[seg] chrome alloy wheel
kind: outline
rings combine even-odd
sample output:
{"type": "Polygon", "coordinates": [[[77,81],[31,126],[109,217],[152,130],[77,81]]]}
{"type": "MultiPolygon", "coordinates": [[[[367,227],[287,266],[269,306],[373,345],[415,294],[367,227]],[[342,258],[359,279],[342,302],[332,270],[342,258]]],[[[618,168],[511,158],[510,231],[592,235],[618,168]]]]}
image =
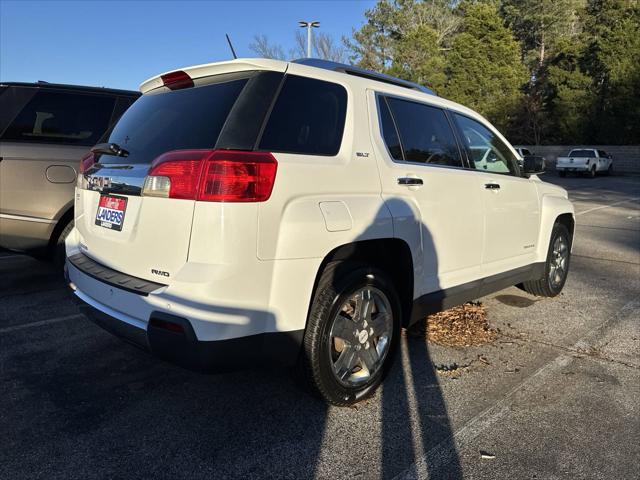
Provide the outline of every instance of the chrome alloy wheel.
{"type": "Polygon", "coordinates": [[[393,333],[393,315],[390,301],[383,292],[373,286],[366,286],[353,293],[343,304],[332,322],[329,338],[329,346],[330,358],[333,373],[340,384],[349,387],[361,386],[375,376],[382,366],[390,347],[393,333]]]}
{"type": "Polygon", "coordinates": [[[567,264],[569,252],[569,248],[566,240],[564,236],[560,235],[555,240],[553,246],[552,255],[550,260],[549,280],[553,288],[558,288],[562,283],[567,271],[567,264]]]}

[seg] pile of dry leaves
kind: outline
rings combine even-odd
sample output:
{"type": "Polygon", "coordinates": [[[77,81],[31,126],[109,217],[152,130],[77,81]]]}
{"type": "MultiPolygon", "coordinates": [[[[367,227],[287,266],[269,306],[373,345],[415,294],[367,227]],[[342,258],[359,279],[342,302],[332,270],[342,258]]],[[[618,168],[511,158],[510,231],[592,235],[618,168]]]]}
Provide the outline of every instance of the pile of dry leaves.
{"type": "Polygon", "coordinates": [[[496,337],[497,332],[488,325],[487,318],[487,309],[479,302],[470,302],[461,306],[455,307],[429,316],[424,323],[420,322],[407,331],[408,336],[422,337],[426,336],[429,342],[441,345],[461,347],[480,345],[490,342],[496,337]]]}

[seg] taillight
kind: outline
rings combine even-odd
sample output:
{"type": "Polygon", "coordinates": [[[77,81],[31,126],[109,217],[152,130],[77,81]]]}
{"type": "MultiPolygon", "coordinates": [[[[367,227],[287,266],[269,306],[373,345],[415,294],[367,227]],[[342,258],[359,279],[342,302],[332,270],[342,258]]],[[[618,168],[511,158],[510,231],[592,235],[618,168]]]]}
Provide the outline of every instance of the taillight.
{"type": "Polygon", "coordinates": [[[79,166],[79,173],[83,173],[87,171],[95,162],[95,154],[92,152],[90,152],[84,156],[81,160],[79,166]]]}
{"type": "Polygon", "coordinates": [[[268,200],[271,194],[275,180],[277,168],[277,161],[270,153],[221,150],[178,150],[163,154],[153,162],[143,188],[143,195],[217,202],[260,202],[268,200]]]}
{"type": "Polygon", "coordinates": [[[194,83],[190,76],[186,72],[182,71],[174,71],[160,76],[165,86],[172,90],[176,90],[180,89],[193,87],[194,83]]]}

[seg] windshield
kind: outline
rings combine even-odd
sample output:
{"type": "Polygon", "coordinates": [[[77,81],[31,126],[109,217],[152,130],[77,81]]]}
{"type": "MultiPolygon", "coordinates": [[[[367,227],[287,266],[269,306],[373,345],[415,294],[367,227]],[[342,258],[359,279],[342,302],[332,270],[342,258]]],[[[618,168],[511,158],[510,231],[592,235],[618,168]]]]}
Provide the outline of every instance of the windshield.
{"type": "Polygon", "coordinates": [[[130,153],[126,158],[110,155],[100,155],[99,162],[103,164],[116,163],[139,164],[152,162],[157,156],[168,151],[179,149],[205,149],[214,147],[224,124],[235,102],[248,79],[242,78],[203,86],[141,96],[124,114],[109,135],[105,136],[104,142],[115,143],[130,153]]]}

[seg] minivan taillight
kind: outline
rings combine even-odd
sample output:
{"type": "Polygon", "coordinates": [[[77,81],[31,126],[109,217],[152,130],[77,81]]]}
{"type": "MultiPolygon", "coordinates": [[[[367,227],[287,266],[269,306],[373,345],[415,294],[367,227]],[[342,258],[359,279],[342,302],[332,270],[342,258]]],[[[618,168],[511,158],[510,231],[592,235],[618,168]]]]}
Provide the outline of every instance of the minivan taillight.
{"type": "Polygon", "coordinates": [[[93,152],[89,152],[80,160],[79,169],[79,173],[81,174],[87,171],[95,162],[95,155],[93,152]]]}
{"type": "Polygon", "coordinates": [[[275,180],[278,163],[271,153],[260,152],[221,150],[176,150],[164,154],[155,159],[146,178],[142,194],[146,196],[153,196],[215,202],[260,202],[268,200],[271,194],[275,180]]]}

